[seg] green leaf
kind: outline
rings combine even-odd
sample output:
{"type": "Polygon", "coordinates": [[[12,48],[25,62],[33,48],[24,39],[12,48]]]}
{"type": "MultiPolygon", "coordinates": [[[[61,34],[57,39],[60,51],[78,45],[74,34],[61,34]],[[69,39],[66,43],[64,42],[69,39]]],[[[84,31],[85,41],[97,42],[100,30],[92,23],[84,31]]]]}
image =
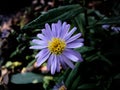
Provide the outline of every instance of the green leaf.
{"type": "Polygon", "coordinates": [[[11,53],[10,58],[15,57],[13,56],[17,56],[16,55],[21,53],[25,50],[26,46],[24,46],[24,43],[19,44],[16,48],[16,50],[11,53]]]}
{"type": "Polygon", "coordinates": [[[52,76],[45,76],[43,80],[43,86],[45,90],[48,90],[50,83],[51,80],[52,82],[53,78],[52,76]]]}
{"type": "Polygon", "coordinates": [[[87,9],[87,14],[89,15],[93,14],[98,17],[100,18],[104,18],[105,16],[105,15],[100,13],[100,11],[92,9],[87,9]]]}
{"type": "Polygon", "coordinates": [[[24,84],[35,83],[39,83],[43,81],[43,76],[41,75],[30,72],[28,72],[21,74],[22,73],[15,74],[12,76],[11,81],[12,83],[19,84],[24,84]]]}
{"type": "Polygon", "coordinates": [[[101,60],[106,62],[107,63],[111,66],[112,66],[112,62],[104,56],[102,54],[98,53],[97,54],[101,59],[101,60]]]}
{"type": "Polygon", "coordinates": [[[7,68],[12,66],[12,62],[11,61],[7,61],[5,65],[6,68],[7,66],[7,68]]]}
{"type": "Polygon", "coordinates": [[[50,23],[55,22],[59,20],[64,20],[71,19],[80,13],[84,11],[85,10],[81,7],[79,6],[81,5],[69,5],[65,6],[61,6],[57,8],[52,9],[47,12],[46,13],[41,15],[37,18],[23,27],[22,29],[39,29],[44,27],[45,23],[50,23]]]}
{"type": "Polygon", "coordinates": [[[85,30],[84,26],[85,28],[85,23],[84,14],[79,14],[79,15],[75,17],[75,21],[78,27],[78,28],[84,37],[85,30]]]}
{"type": "Polygon", "coordinates": [[[86,61],[91,62],[99,58],[97,54],[94,54],[86,57],[86,61]]]}
{"type": "Polygon", "coordinates": [[[13,56],[17,55],[18,51],[16,49],[15,51],[11,53],[10,58],[15,57],[13,56]]]}
{"type": "Polygon", "coordinates": [[[116,79],[120,79],[120,73],[118,74],[113,78],[116,79]]]}
{"type": "Polygon", "coordinates": [[[73,82],[72,87],[71,86],[70,90],[76,90],[77,87],[79,83],[81,78],[80,77],[79,75],[73,82]]]}
{"type": "Polygon", "coordinates": [[[66,68],[66,70],[60,78],[59,77],[58,83],[59,83],[66,80],[68,76],[68,75],[71,70],[69,67],[67,70],[66,68]]]}
{"type": "Polygon", "coordinates": [[[33,60],[32,61],[28,63],[27,67],[33,66],[33,64],[37,61],[35,59],[33,60]]]}
{"type": "Polygon", "coordinates": [[[76,50],[81,53],[83,53],[88,52],[93,50],[94,48],[86,46],[83,46],[83,47],[75,49],[76,50]]]}
{"type": "Polygon", "coordinates": [[[79,68],[81,63],[79,62],[77,63],[76,64],[76,65],[74,69],[72,70],[68,76],[68,77],[65,82],[66,87],[69,89],[70,88],[73,81],[77,75],[79,71],[79,68]]]}
{"type": "Polygon", "coordinates": [[[83,89],[81,90],[86,89],[84,90],[89,89],[91,90],[95,88],[96,86],[96,85],[91,83],[89,84],[83,84],[78,87],[78,90],[79,90],[83,89]]]}
{"type": "Polygon", "coordinates": [[[104,19],[96,23],[97,24],[120,24],[120,16],[116,17],[115,17],[104,19]]]}

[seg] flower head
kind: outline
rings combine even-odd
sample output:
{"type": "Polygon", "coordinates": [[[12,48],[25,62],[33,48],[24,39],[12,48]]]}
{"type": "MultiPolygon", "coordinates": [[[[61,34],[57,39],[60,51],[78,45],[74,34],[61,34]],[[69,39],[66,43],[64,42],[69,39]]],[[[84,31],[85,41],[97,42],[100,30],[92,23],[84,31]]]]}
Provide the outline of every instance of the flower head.
{"type": "Polygon", "coordinates": [[[120,31],[120,27],[118,26],[106,25],[107,24],[103,25],[102,24],[102,28],[106,30],[111,30],[117,33],[119,33],[120,31]]]}
{"type": "Polygon", "coordinates": [[[67,90],[67,89],[63,81],[61,82],[56,84],[53,88],[53,90],[67,90]]]}
{"type": "Polygon", "coordinates": [[[80,53],[79,53],[72,49],[77,48],[78,48],[82,46],[83,46],[83,39],[79,37],[81,37],[81,33],[79,33],[75,35],[73,35],[77,28],[75,27],[70,30],[70,24],[68,24],[65,22],[64,21],[63,25],[61,21],[56,22],[58,23],[53,23],[51,26],[51,28],[49,24],[45,24],[45,29],[42,29],[42,33],[41,34],[37,34],[38,39],[33,39],[32,42],[34,45],[29,48],[32,49],[37,49],[41,51],[35,56],[37,59],[37,66],[39,66],[45,62],[46,60],[47,62],[47,66],[48,70],[50,70],[53,75],[56,71],[59,72],[60,70],[60,66],[63,66],[61,67],[66,68],[68,66],[72,68],[74,68],[74,63],[73,65],[72,61],[74,62],[78,62],[82,61],[82,59],[80,53]]]}

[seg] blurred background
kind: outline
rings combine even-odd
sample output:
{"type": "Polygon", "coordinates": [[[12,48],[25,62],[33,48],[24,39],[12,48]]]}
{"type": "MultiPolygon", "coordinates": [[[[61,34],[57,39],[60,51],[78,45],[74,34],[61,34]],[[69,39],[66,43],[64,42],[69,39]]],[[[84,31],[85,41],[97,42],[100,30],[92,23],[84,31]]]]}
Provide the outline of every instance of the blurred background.
{"type": "Polygon", "coordinates": [[[32,0],[26,0],[22,1],[18,0],[10,0],[12,1],[8,0],[1,0],[0,3],[0,13],[3,14],[11,14],[15,12],[20,10],[21,9],[31,5],[32,0]]]}
{"type": "Polygon", "coordinates": [[[34,57],[37,52],[29,49],[30,44],[30,40],[32,40],[36,35],[43,28],[45,23],[49,22],[50,23],[55,22],[59,19],[65,22],[65,20],[73,26],[75,25],[79,30],[75,33],[81,32],[85,40],[85,47],[78,50],[83,55],[84,61],[80,67],[80,72],[75,75],[72,79],[79,80],[81,81],[76,81],[67,86],[72,88],[68,90],[120,90],[120,64],[119,60],[120,52],[119,54],[120,48],[120,32],[119,34],[120,28],[120,0],[0,0],[0,72],[0,90],[10,90],[25,89],[34,90],[32,89],[41,90],[65,90],[67,89],[51,89],[55,86],[59,79],[66,83],[71,81],[66,80],[65,78],[71,77],[70,72],[74,72],[70,69],[66,70],[68,71],[63,71],[53,76],[48,72],[45,64],[38,68],[37,69],[34,57]],[[73,12],[70,5],[75,5],[78,4],[82,9],[76,11],[77,10],[76,6],[75,6],[73,12]],[[65,76],[64,72],[69,77],[62,78],[63,74],[65,76]],[[55,9],[63,6],[64,9],[55,9]],[[26,75],[22,75],[22,73],[26,73],[26,75]],[[76,78],[80,76],[81,78],[76,78]],[[83,9],[86,9],[85,12],[83,9]],[[40,16],[43,15],[43,17],[40,16]]]}

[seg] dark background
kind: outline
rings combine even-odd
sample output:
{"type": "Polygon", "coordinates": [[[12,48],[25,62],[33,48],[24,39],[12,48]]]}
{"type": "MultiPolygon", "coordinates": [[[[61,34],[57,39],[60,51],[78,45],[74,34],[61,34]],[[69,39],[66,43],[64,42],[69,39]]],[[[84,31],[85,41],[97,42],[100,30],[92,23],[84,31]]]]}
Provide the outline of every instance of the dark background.
{"type": "Polygon", "coordinates": [[[27,6],[31,5],[31,1],[33,0],[0,0],[0,14],[10,14],[15,12],[21,9],[22,8],[26,7],[27,6]]]}

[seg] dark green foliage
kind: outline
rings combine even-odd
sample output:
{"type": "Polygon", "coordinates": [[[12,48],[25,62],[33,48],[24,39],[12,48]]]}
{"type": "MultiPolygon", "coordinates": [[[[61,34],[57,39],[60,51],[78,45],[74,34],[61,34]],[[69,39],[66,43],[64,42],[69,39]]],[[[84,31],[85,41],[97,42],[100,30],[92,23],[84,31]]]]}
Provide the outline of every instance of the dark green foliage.
{"type": "Polygon", "coordinates": [[[80,13],[84,11],[84,9],[79,5],[69,5],[67,6],[63,6],[50,10],[46,13],[41,15],[37,18],[22,28],[25,29],[40,29],[44,27],[45,23],[49,23],[56,22],[59,20],[66,21],[64,20],[68,20],[74,17],[80,13]]]}

